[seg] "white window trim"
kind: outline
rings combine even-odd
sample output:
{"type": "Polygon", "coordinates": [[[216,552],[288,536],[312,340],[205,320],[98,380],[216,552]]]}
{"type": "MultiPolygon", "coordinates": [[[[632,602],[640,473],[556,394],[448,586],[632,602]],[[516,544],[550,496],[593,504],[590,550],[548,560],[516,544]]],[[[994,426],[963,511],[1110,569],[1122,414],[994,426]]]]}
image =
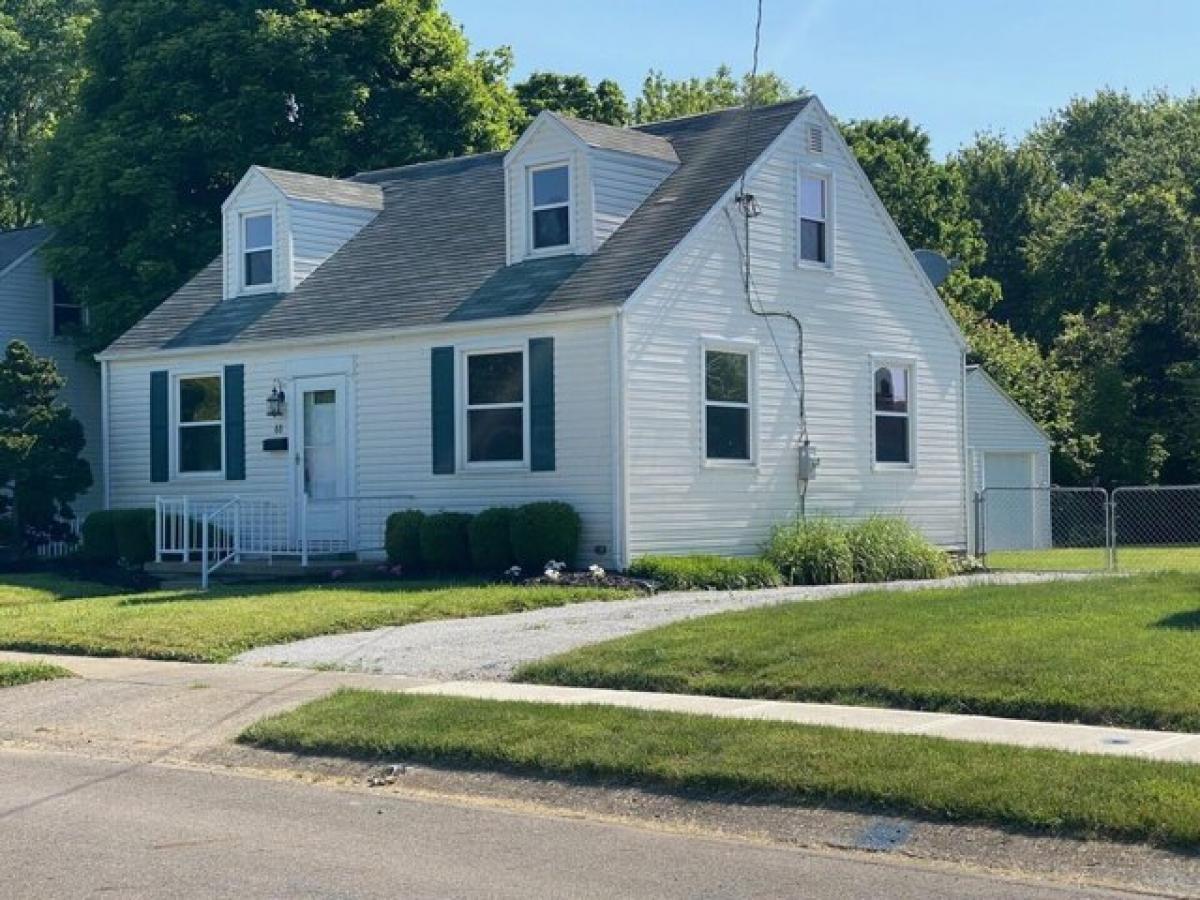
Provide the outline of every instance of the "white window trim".
{"type": "Polygon", "coordinates": [[[757,344],[744,341],[732,341],[715,338],[702,338],[700,344],[699,367],[699,453],[702,469],[756,469],[758,465],[759,427],[758,413],[759,407],[758,397],[757,344]],[[710,405],[737,408],[748,408],[749,448],[749,459],[709,459],[707,451],[707,410],[710,402],[707,398],[707,379],[706,358],[709,351],[733,353],[744,355],[748,357],[748,404],[742,404],[725,401],[712,401],[710,405]]]}
{"type": "MultiPolygon", "coordinates": [[[[61,334],[56,334],[55,329],[56,320],[54,296],[54,289],[55,279],[47,276],[48,318],[48,334],[51,341],[58,342],[68,342],[72,340],[71,335],[61,334]]],[[[90,317],[88,309],[82,303],[77,303],[81,313],[81,328],[86,329],[90,323],[90,317]]]]}
{"type": "Polygon", "coordinates": [[[815,271],[833,272],[835,268],[836,196],[837,192],[834,171],[828,166],[802,162],[798,164],[794,194],[796,202],[795,231],[795,256],[797,268],[815,271]],[[802,255],[801,200],[803,177],[818,178],[825,182],[825,262],[817,262],[804,259],[802,255]]]}
{"type": "Polygon", "coordinates": [[[566,158],[529,164],[525,168],[525,192],[527,213],[525,219],[527,257],[535,257],[562,255],[572,253],[576,245],[577,237],[575,224],[573,168],[570,160],[566,158]],[[564,244],[540,248],[534,247],[534,215],[537,211],[562,207],[566,206],[568,221],[568,242],[564,244]],[[568,194],[566,204],[558,203],[535,206],[533,200],[533,177],[536,172],[565,167],[567,174],[568,194]]]}
{"type": "Polygon", "coordinates": [[[916,472],[918,459],[918,444],[917,362],[915,357],[872,354],[869,359],[868,404],[870,415],[870,439],[869,450],[872,470],[876,472],[916,472]],[[874,380],[876,370],[881,367],[900,368],[906,369],[908,374],[909,405],[908,412],[904,414],[875,411],[874,380]],[[886,415],[897,417],[904,415],[908,417],[908,462],[879,462],[876,457],[876,415],[886,415]]]}
{"type": "Polygon", "coordinates": [[[525,344],[504,343],[493,345],[478,345],[459,349],[459,376],[457,388],[458,426],[458,441],[457,456],[462,470],[475,472],[518,471],[530,471],[530,461],[529,357],[525,344]],[[522,458],[518,460],[490,461],[470,461],[469,412],[474,409],[501,409],[518,407],[522,408],[522,458]],[[522,358],[522,400],[520,404],[514,403],[469,405],[469,361],[471,357],[501,354],[503,353],[520,353],[522,358]]]}
{"type": "Polygon", "coordinates": [[[275,292],[279,283],[279,254],[278,250],[279,240],[278,215],[274,207],[239,210],[237,216],[237,244],[238,248],[237,261],[237,282],[240,296],[275,292]],[[247,285],[246,280],[246,253],[266,249],[262,247],[251,248],[246,245],[246,223],[248,219],[269,215],[271,223],[271,268],[272,280],[268,283],[260,285],[247,285]]]}
{"type": "Polygon", "coordinates": [[[224,480],[227,464],[226,453],[225,387],[223,369],[214,369],[185,370],[171,373],[171,428],[170,437],[171,475],[173,479],[186,480],[224,480]],[[180,465],[180,428],[193,427],[202,423],[181,423],[180,418],[181,409],[180,396],[181,382],[199,378],[215,378],[219,379],[220,389],[220,439],[221,467],[218,471],[190,472],[182,471],[180,465]]]}

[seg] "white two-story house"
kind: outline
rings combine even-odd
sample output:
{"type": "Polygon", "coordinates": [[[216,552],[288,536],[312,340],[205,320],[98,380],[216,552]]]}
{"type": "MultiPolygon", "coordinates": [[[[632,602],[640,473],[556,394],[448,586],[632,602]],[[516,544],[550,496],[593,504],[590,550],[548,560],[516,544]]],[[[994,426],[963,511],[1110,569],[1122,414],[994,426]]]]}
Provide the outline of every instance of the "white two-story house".
{"type": "Polygon", "coordinates": [[[734,109],[633,128],[608,127],[544,112],[510,151],[369,172],[344,180],[252,167],[226,200],[222,252],[210,265],[103,352],[104,484],[111,506],[189,505],[192,510],[240,503],[244,552],[295,552],[300,539],[329,550],[377,549],[383,515],[394,509],[464,510],[553,498],[573,503],[584,521],[583,560],[619,565],[647,553],[752,553],[776,524],[799,514],[903,514],[940,546],[965,548],[968,528],[964,340],[818,99],[811,97],[749,111],[734,109]]]}

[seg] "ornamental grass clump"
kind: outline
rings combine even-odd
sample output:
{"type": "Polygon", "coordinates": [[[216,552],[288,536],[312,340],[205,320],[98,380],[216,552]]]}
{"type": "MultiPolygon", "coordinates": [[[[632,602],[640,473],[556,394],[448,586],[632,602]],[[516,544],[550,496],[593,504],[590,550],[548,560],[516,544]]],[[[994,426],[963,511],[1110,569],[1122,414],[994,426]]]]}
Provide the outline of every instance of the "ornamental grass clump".
{"type": "Polygon", "coordinates": [[[853,559],[854,580],[865,583],[904,580],[932,579],[946,577],[951,574],[951,563],[946,553],[933,545],[914,527],[903,519],[891,517],[873,517],[851,526],[846,535],[853,559]]]}
{"type": "Polygon", "coordinates": [[[819,585],[852,582],[854,578],[853,558],[845,524],[826,518],[812,518],[799,520],[776,526],[762,555],[776,567],[789,584],[819,585]]]}

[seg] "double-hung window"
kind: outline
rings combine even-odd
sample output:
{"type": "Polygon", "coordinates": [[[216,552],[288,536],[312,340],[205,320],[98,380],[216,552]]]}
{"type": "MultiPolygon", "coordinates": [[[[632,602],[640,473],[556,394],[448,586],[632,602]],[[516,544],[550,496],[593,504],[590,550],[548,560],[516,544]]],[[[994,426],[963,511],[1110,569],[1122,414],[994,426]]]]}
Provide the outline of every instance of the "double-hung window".
{"type": "Polygon", "coordinates": [[[912,389],[912,368],[908,366],[881,365],[874,367],[874,458],[876,463],[885,464],[910,465],[912,461],[911,395],[912,389]]]}
{"type": "Polygon", "coordinates": [[[531,218],[531,247],[536,251],[568,246],[571,242],[570,215],[570,186],[569,167],[564,164],[529,169],[529,187],[531,218]]]}
{"type": "Polygon", "coordinates": [[[274,269],[273,216],[269,213],[245,215],[242,219],[242,236],[243,280],[245,288],[255,288],[269,286],[274,283],[274,269]]]}
{"type": "Polygon", "coordinates": [[[830,181],[828,177],[810,172],[801,172],[799,180],[799,255],[802,262],[807,264],[828,265],[829,259],[830,181]]]}
{"type": "Polygon", "coordinates": [[[85,317],[83,308],[57,279],[51,282],[52,302],[52,334],[56,337],[72,334],[79,331],[85,325],[85,317]]]}
{"type": "Polygon", "coordinates": [[[705,456],[707,460],[749,462],[752,458],[751,433],[751,356],[747,353],[724,350],[704,349],[704,426],[705,456]]]}
{"type": "Polygon", "coordinates": [[[177,469],[180,474],[217,473],[223,471],[223,432],[222,379],[216,374],[182,377],[178,378],[177,413],[177,469]]]}
{"type": "Polygon", "coordinates": [[[466,460],[468,464],[484,463],[520,464],[525,458],[526,385],[524,352],[520,350],[471,353],[466,356],[466,460]]]}

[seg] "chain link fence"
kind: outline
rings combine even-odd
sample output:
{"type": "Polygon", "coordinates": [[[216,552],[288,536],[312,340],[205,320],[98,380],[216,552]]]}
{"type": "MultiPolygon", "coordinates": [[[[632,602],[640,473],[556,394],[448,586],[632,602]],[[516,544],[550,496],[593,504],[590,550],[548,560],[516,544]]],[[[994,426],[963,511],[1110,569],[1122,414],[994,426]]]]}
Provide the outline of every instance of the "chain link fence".
{"type": "Polygon", "coordinates": [[[1027,487],[986,489],[975,496],[975,553],[990,569],[1038,571],[1200,571],[1200,485],[1184,486],[1123,486],[1111,492],[1098,488],[1027,487]]]}

